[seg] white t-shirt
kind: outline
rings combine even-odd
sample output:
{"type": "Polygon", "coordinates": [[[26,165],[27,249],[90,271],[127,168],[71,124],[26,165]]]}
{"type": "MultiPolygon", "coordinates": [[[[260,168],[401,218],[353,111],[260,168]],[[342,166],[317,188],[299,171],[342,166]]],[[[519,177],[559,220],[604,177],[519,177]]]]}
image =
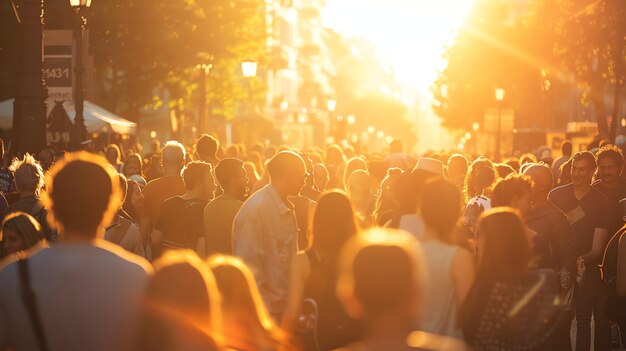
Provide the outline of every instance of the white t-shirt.
{"type": "MultiPolygon", "coordinates": [[[[49,350],[129,350],[133,348],[137,331],[140,303],[151,269],[147,261],[101,239],[89,243],[58,243],[49,248],[37,247],[29,254],[28,262],[31,285],[34,292],[47,344],[49,350]]],[[[0,270],[0,351],[10,346],[15,350],[38,350],[37,342],[28,314],[21,297],[21,289],[17,263],[12,258],[3,264],[0,270]]]]}
{"type": "MultiPolygon", "coordinates": [[[[398,223],[398,228],[407,232],[411,234],[418,240],[422,240],[424,235],[425,226],[421,217],[417,214],[407,214],[401,216],[398,223]]],[[[384,226],[389,228],[392,224],[393,220],[389,220],[384,226]]]]}
{"type": "Polygon", "coordinates": [[[425,227],[422,219],[420,215],[414,214],[409,214],[401,216],[398,228],[406,231],[410,233],[418,240],[422,240],[424,235],[425,227]]]}

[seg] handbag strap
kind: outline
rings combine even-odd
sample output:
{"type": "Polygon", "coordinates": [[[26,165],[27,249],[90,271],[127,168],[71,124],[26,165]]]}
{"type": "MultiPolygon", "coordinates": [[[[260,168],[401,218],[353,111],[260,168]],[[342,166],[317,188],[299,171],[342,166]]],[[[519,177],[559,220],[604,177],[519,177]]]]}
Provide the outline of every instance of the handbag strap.
{"type": "Polygon", "coordinates": [[[17,262],[18,266],[21,289],[21,295],[37,340],[40,351],[46,351],[48,350],[42,323],[40,317],[39,310],[38,312],[36,297],[31,285],[27,257],[24,255],[20,255],[17,262]]]}

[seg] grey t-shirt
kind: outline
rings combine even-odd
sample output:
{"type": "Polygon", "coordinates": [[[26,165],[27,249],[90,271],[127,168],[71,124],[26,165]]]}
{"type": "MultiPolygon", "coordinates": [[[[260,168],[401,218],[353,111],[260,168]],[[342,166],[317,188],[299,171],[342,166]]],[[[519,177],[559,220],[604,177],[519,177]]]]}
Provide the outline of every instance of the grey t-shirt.
{"type": "MultiPolygon", "coordinates": [[[[147,261],[101,239],[89,243],[58,243],[49,248],[39,246],[29,253],[28,263],[31,281],[49,350],[130,350],[133,346],[138,324],[140,302],[150,273],[152,269],[147,261]]],[[[0,351],[10,346],[17,351],[38,349],[34,332],[22,299],[17,263],[12,259],[3,263],[0,273],[0,351]]]]}

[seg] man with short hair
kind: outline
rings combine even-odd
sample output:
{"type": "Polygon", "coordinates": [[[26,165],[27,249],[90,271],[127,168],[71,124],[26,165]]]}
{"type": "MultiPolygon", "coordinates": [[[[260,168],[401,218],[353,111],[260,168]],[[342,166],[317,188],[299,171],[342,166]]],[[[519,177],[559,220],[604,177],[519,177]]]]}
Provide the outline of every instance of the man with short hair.
{"type": "Polygon", "coordinates": [[[598,167],[596,177],[597,181],[593,183],[593,186],[609,199],[611,210],[614,219],[611,220],[611,224],[609,228],[609,234],[613,234],[619,230],[625,221],[623,219],[626,214],[626,209],[619,205],[620,200],[626,198],[626,178],[622,178],[623,162],[623,157],[622,150],[618,147],[612,144],[608,144],[600,148],[596,156],[598,167]]]}
{"type": "Polygon", "coordinates": [[[219,147],[219,140],[207,134],[203,134],[196,142],[196,152],[200,159],[205,162],[210,163],[215,168],[219,160],[217,156],[217,151],[219,147]]]}
{"type": "Polygon", "coordinates": [[[219,161],[215,169],[215,176],[223,191],[221,195],[206,205],[203,215],[206,256],[213,254],[218,253],[232,255],[232,231],[234,218],[241,207],[247,193],[246,183],[249,181],[241,160],[233,158],[226,158],[219,161]]]}
{"type": "Polygon", "coordinates": [[[571,141],[565,140],[562,144],[561,148],[562,150],[562,156],[553,162],[552,167],[552,171],[555,184],[561,175],[561,166],[565,163],[570,159],[572,154],[573,148],[571,141]]]}
{"type": "Polygon", "coordinates": [[[281,151],[270,160],[267,167],[270,178],[270,183],[255,193],[245,202],[235,218],[233,230],[233,251],[235,255],[241,257],[250,267],[254,273],[259,290],[271,315],[276,321],[280,321],[286,305],[289,283],[289,272],[291,259],[298,252],[298,227],[293,204],[287,199],[291,196],[298,195],[305,183],[306,175],[306,168],[303,160],[299,155],[291,151],[281,151]]]}
{"type": "Polygon", "coordinates": [[[575,154],[572,158],[571,177],[572,183],[556,188],[549,193],[548,197],[549,201],[560,209],[566,216],[573,232],[573,239],[579,266],[586,267],[582,279],[582,283],[578,288],[575,300],[575,306],[577,325],[576,350],[590,350],[591,331],[590,322],[593,313],[595,324],[595,337],[594,342],[596,350],[610,350],[610,328],[604,310],[607,294],[607,290],[602,284],[598,267],[608,239],[608,232],[610,209],[609,200],[598,190],[591,186],[593,175],[597,167],[595,157],[589,151],[583,151],[575,154]]]}
{"type": "Polygon", "coordinates": [[[80,152],[72,154],[53,166],[47,177],[47,195],[42,198],[50,213],[50,218],[60,230],[59,242],[50,247],[40,245],[29,251],[24,259],[6,261],[0,272],[0,351],[9,348],[17,351],[26,350],[133,350],[139,322],[139,308],[151,267],[147,261],[103,240],[104,228],[119,207],[119,182],[117,176],[103,157],[80,152]],[[30,290],[33,294],[23,294],[30,290]]]}
{"type": "Polygon", "coordinates": [[[213,198],[216,186],[212,172],[212,168],[210,164],[200,161],[193,161],[186,165],[183,171],[183,179],[186,190],[184,194],[167,199],[160,208],[151,236],[154,251],[156,257],[160,256],[165,249],[189,249],[198,250],[200,243],[200,239],[204,237],[202,216],[206,204],[213,198]]]}
{"type": "Polygon", "coordinates": [[[159,210],[164,201],[174,196],[182,195],[185,191],[185,185],[181,176],[181,171],[185,163],[185,150],[182,144],[176,141],[168,141],[163,148],[161,154],[161,160],[164,171],[164,175],[149,182],[145,187],[142,192],[145,198],[145,202],[153,226],[156,220],[159,210]]]}

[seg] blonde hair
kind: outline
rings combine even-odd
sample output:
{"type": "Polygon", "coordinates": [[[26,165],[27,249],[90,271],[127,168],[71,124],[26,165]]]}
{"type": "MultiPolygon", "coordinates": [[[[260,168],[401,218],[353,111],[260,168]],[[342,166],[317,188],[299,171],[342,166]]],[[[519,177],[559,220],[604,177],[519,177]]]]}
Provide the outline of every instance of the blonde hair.
{"type": "MultiPolygon", "coordinates": [[[[224,255],[214,255],[208,259],[208,264],[216,278],[217,285],[222,295],[222,310],[224,315],[231,313],[239,313],[233,320],[239,321],[252,321],[254,327],[258,327],[264,336],[264,340],[253,340],[251,345],[246,346],[263,349],[268,347],[273,348],[280,345],[287,346],[287,336],[275,323],[267,310],[251,271],[243,261],[236,257],[224,255]]],[[[245,342],[244,338],[251,335],[234,335],[229,336],[229,332],[234,333],[226,327],[225,338],[232,343],[245,342]]]]}
{"type": "Polygon", "coordinates": [[[426,274],[424,260],[419,243],[409,234],[403,231],[392,229],[375,227],[357,235],[347,242],[342,250],[339,261],[339,274],[336,289],[338,298],[344,305],[348,313],[357,318],[357,314],[369,314],[408,302],[409,299],[418,298],[417,307],[415,311],[419,313],[419,302],[423,295],[426,274]],[[377,270],[366,272],[372,265],[382,265],[391,269],[395,267],[406,267],[405,273],[395,272],[391,275],[377,270]],[[352,309],[355,298],[362,309],[359,313],[352,309]],[[384,280],[384,276],[390,277],[389,282],[382,282],[378,279],[384,280]],[[406,273],[406,277],[396,275],[406,273]],[[399,289],[398,284],[403,286],[399,289]]]}
{"type": "Polygon", "coordinates": [[[9,168],[10,171],[14,173],[15,183],[18,190],[25,191],[33,191],[38,192],[44,185],[44,174],[43,169],[39,162],[30,154],[26,153],[22,159],[14,158],[9,168]]]}
{"type": "Polygon", "coordinates": [[[164,349],[177,338],[172,332],[171,323],[182,326],[187,330],[200,333],[205,336],[207,345],[213,344],[216,348],[222,343],[220,299],[213,274],[195,252],[188,250],[168,250],[154,264],[155,273],[147,284],[143,307],[143,319],[140,331],[139,349],[152,351],[164,349]]]}

